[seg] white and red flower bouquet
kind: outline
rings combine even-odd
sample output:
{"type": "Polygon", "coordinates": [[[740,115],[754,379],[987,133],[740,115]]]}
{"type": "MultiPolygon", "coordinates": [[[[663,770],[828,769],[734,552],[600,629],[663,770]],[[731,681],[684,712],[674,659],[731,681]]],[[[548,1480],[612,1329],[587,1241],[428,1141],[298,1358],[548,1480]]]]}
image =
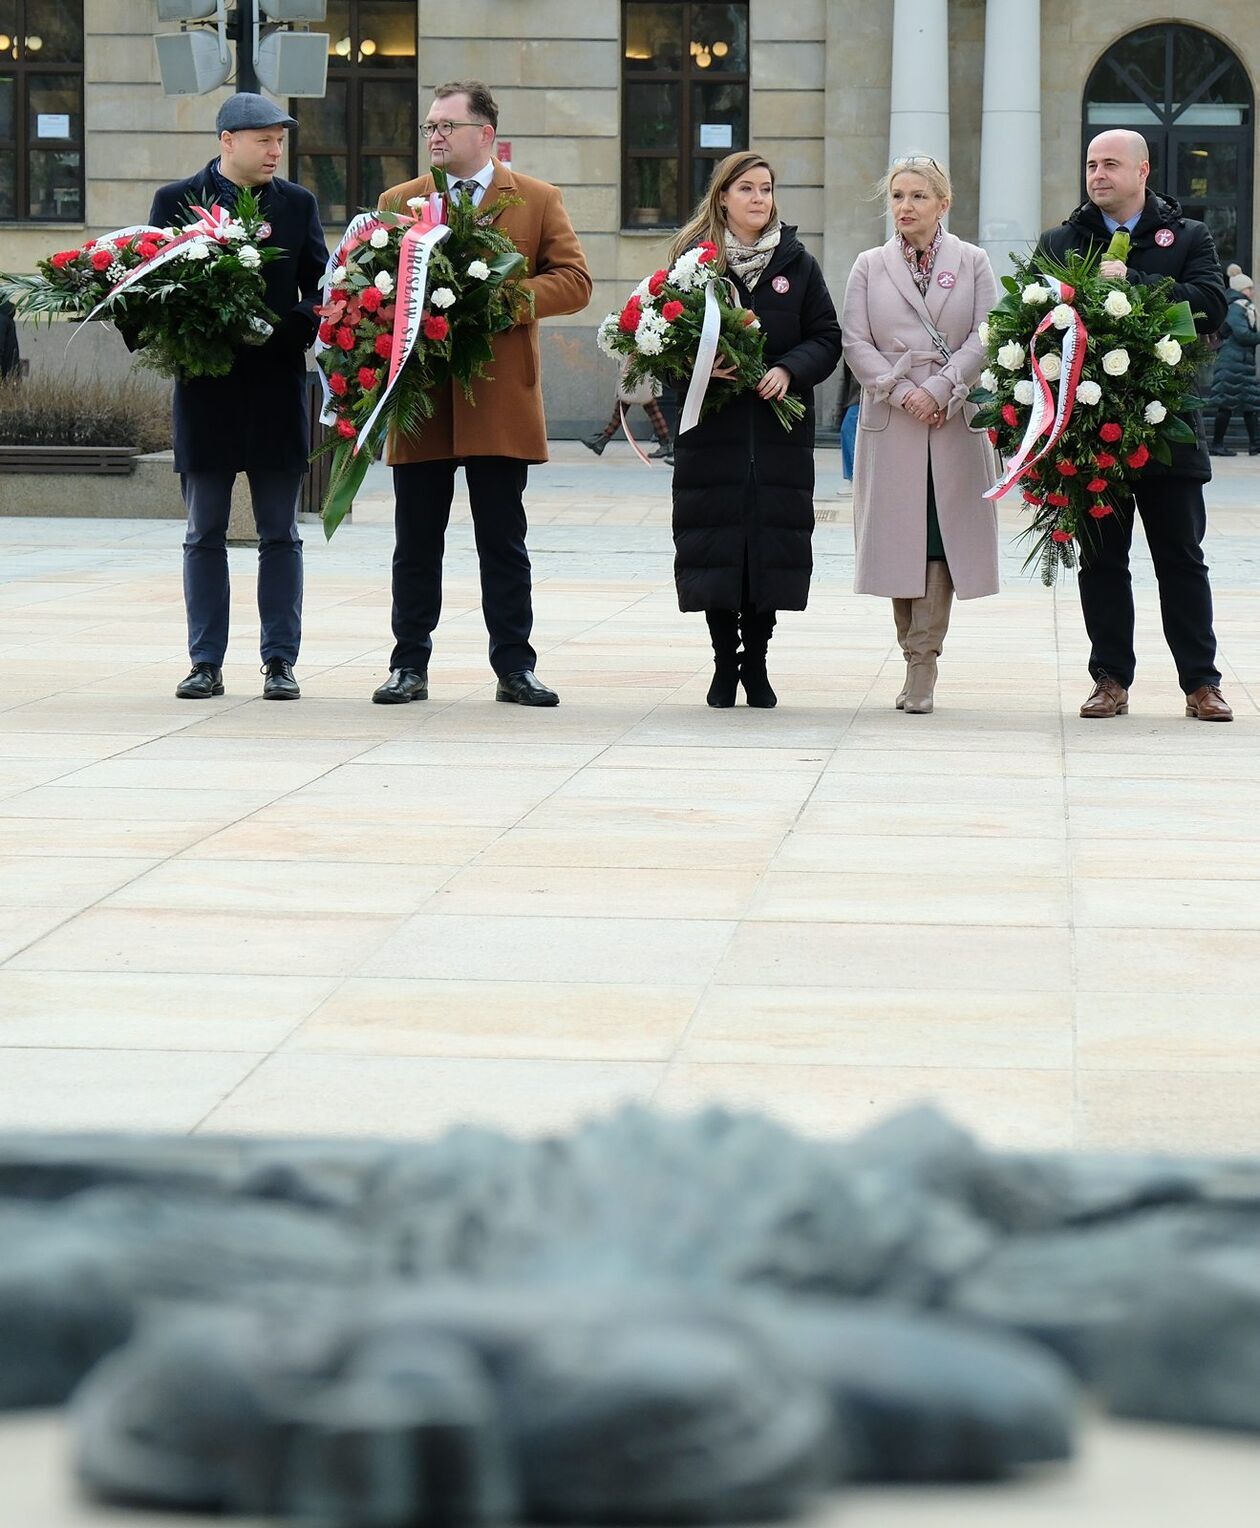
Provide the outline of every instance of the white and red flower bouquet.
{"type": "Polygon", "coordinates": [[[263,343],[271,335],[274,316],[265,308],[262,266],[283,252],[263,242],[271,235],[253,192],[241,189],[234,209],[189,207],[188,222],[182,228],[133,225],[90,240],[80,247],[59,251],[38,263],[38,275],[0,277],[0,295],[10,299],[19,317],[50,320],[59,317],[108,320],[124,331],[141,364],[161,374],[185,379],[226,375],[241,345],[263,343]]]}
{"type": "MultiPolygon", "coordinates": [[[[670,270],[661,269],[641,281],[621,310],[607,314],[597,329],[597,343],[603,352],[626,362],[624,384],[627,392],[646,379],[687,389],[679,425],[679,434],[733,398],[755,387],[766,371],[764,336],[755,313],[739,304],[734,286],[716,271],[717,246],[706,241],[680,255],[670,270]],[[710,373],[715,359],[736,371],[733,379],[713,378],[710,373]]],[[[804,401],[790,394],[769,402],[785,430],[805,415],[804,401]]]]}
{"type": "Polygon", "coordinates": [[[494,335],[532,316],[532,294],[520,284],[526,261],[510,238],[491,224],[496,213],[515,199],[504,196],[487,208],[449,201],[445,172],[434,169],[435,193],[411,200],[406,211],[376,210],[356,215],[329,260],[315,352],[326,394],[321,420],[336,432],[322,449],[333,451],[333,467],[322,513],[326,537],[331,537],[350,507],[369,467],[380,455],[390,430],[417,435],[434,412],[433,392],[455,380],[472,402],[474,380],[488,376],[494,335]]]}
{"type": "Polygon", "coordinates": [[[1006,464],[989,498],[999,498],[1018,483],[1033,520],[1024,534],[1032,543],[1025,566],[1038,565],[1045,584],[1053,583],[1059,569],[1075,567],[1079,540],[1129,496],[1128,484],[1152,461],[1169,462],[1171,445],[1195,442],[1195,430],[1184,415],[1201,404],[1194,395],[1200,347],[1189,303],[1171,301],[1171,281],[1139,286],[1099,276],[1100,258],[1125,258],[1129,235],[1119,233],[1105,256],[1070,253],[1062,263],[1035,256],[1017,263],[1015,275],[1002,278],[1007,293],[979,330],[989,362],[969,400],[979,407],[973,424],[985,428],[1006,464]]]}

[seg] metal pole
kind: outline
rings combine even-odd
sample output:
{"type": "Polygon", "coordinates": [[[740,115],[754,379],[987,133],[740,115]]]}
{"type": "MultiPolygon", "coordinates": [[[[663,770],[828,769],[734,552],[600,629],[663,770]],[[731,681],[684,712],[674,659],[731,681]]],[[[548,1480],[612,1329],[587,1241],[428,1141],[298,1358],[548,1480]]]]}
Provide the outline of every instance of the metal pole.
{"type": "Polygon", "coordinates": [[[237,0],[234,35],[236,44],[236,91],[259,93],[260,88],[255,66],[253,50],[258,16],[259,0],[237,0]]]}

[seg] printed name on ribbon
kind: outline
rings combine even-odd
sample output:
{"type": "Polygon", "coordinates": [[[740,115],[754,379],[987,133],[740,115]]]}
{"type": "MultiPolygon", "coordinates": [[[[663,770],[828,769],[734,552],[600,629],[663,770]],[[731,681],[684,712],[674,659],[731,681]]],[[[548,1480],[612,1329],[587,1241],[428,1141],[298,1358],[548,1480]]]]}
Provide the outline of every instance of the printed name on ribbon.
{"type": "MultiPolygon", "coordinates": [[[[1019,447],[996,484],[984,493],[985,499],[996,500],[1004,496],[1026,472],[1050,452],[1064,433],[1073,412],[1076,392],[1084,365],[1088,335],[1079,313],[1072,308],[1072,323],[1063,331],[1062,362],[1056,406],[1052,386],[1044,375],[1036,353],[1036,340],[1053,325],[1053,310],[1038,325],[1030,345],[1034,392],[1029,421],[1019,447]],[[1039,449],[1035,449],[1042,436],[1047,437],[1039,449]]],[[[1060,304],[1070,304],[1075,295],[1075,288],[1043,274],[1041,280],[1060,304]]]]}

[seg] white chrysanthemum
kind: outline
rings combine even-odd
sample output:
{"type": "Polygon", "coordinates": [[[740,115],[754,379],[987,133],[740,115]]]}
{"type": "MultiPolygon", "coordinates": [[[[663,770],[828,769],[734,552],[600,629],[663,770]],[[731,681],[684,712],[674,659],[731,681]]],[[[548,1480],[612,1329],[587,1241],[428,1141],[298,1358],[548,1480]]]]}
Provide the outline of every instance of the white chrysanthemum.
{"type": "Polygon", "coordinates": [[[612,357],[615,353],[612,342],[619,330],[619,314],[610,312],[601,322],[596,331],[596,344],[603,354],[612,357]]]}
{"type": "Polygon", "coordinates": [[[990,369],[986,368],[981,374],[980,379],[980,383],[983,388],[990,392],[996,392],[999,385],[999,380],[994,372],[990,369]]]}
{"type": "Polygon", "coordinates": [[[669,273],[669,283],[685,293],[704,283],[704,278],[699,260],[699,251],[694,249],[685,252],[681,255],[669,273]]]}
{"type": "Polygon", "coordinates": [[[489,266],[486,262],[479,260],[473,260],[468,267],[467,274],[474,279],[479,280],[486,280],[490,274],[490,270],[489,266]]]}
{"type": "Polygon", "coordinates": [[[1179,342],[1166,334],[1154,346],[1155,353],[1162,362],[1170,367],[1174,367],[1179,364],[1182,358],[1182,348],[1179,342]]]}
{"type": "Polygon", "coordinates": [[[659,330],[653,328],[645,330],[641,325],[636,331],[635,342],[636,346],[641,353],[648,355],[660,354],[663,348],[663,337],[659,330]]]}
{"type": "Polygon", "coordinates": [[[1104,309],[1111,317],[1120,318],[1128,316],[1132,311],[1132,304],[1123,291],[1117,289],[1110,292],[1104,302],[1104,309]]]}
{"type": "Polygon", "coordinates": [[[389,230],[383,227],[379,227],[373,230],[369,238],[370,247],[378,250],[387,247],[389,240],[389,230]]]}
{"type": "Polygon", "coordinates": [[[1163,403],[1157,400],[1153,400],[1146,405],[1144,412],[1144,420],[1150,424],[1160,424],[1167,416],[1167,410],[1163,403]]]}
{"type": "Polygon", "coordinates": [[[1041,282],[1034,282],[1024,287],[1021,294],[1021,299],[1024,304],[1035,307],[1045,305],[1051,301],[1052,295],[1049,289],[1041,282]]]}
{"type": "Polygon", "coordinates": [[[1059,303],[1052,311],[1051,318],[1055,327],[1064,330],[1072,326],[1075,320],[1075,311],[1069,304],[1059,303]]]}
{"type": "Polygon", "coordinates": [[[1062,365],[1060,356],[1057,352],[1051,351],[1038,358],[1042,373],[1046,380],[1050,382],[1057,381],[1061,375],[1062,365]]]}
{"type": "Polygon", "coordinates": [[[1025,350],[1023,346],[1012,339],[1001,346],[996,357],[997,364],[1010,371],[1016,371],[1022,368],[1025,358],[1025,350]]]}
{"type": "Polygon", "coordinates": [[[248,269],[257,269],[261,263],[261,257],[259,251],[253,246],[249,244],[243,244],[236,253],[241,264],[248,269]]]}
{"type": "Polygon", "coordinates": [[[238,242],[243,241],[248,237],[244,223],[234,219],[230,219],[222,225],[220,232],[224,238],[238,242]]]}
{"type": "Polygon", "coordinates": [[[1117,348],[1104,354],[1102,361],[1103,370],[1110,376],[1118,377],[1124,375],[1130,368],[1130,355],[1124,348],[1117,348]]]}
{"type": "Polygon", "coordinates": [[[1028,379],[1022,379],[1015,384],[1013,391],[1014,402],[1023,406],[1028,406],[1032,404],[1035,394],[1034,383],[1028,379]]]}
{"type": "Polygon", "coordinates": [[[1075,394],[1076,401],[1084,405],[1092,406],[1100,402],[1102,395],[1101,387],[1095,381],[1087,380],[1078,384],[1075,394]]]}
{"type": "Polygon", "coordinates": [[[206,239],[195,239],[183,248],[183,258],[187,260],[194,260],[198,261],[207,259],[209,255],[209,247],[206,239]]]}

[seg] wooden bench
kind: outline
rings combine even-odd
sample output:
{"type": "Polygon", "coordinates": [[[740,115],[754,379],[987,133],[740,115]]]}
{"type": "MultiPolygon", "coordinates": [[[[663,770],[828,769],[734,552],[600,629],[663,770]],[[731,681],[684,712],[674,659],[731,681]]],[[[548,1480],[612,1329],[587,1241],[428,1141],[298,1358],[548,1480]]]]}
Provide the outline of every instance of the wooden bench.
{"type": "Polygon", "coordinates": [[[134,473],[136,449],[131,447],[86,446],[0,446],[0,473],[51,473],[97,475],[128,475],[134,473]]]}

